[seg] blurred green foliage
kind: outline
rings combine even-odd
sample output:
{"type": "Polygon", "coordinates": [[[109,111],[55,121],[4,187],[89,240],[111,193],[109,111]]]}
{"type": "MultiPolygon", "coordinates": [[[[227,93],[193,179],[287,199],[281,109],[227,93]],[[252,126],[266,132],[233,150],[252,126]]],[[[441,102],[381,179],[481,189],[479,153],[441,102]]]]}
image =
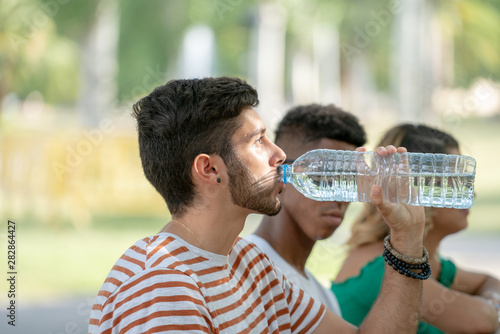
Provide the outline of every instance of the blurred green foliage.
{"type": "MultiPolygon", "coordinates": [[[[118,99],[127,100],[145,74],[148,65],[168,77],[174,77],[178,53],[184,33],[189,26],[204,23],[213,29],[216,40],[216,73],[246,77],[248,73],[249,48],[258,5],[265,1],[194,0],[186,1],[166,1],[156,0],[141,2],[130,0],[116,0],[119,20],[118,65],[118,99]]],[[[21,99],[34,91],[40,91],[48,103],[75,103],[81,84],[78,80],[82,51],[88,34],[96,20],[100,4],[98,0],[80,1],[44,0],[3,0],[0,9],[0,101],[9,92],[15,92],[21,99]]],[[[500,74],[500,1],[463,0],[429,1],[433,7],[435,16],[453,36],[454,54],[454,85],[467,86],[478,76],[487,77],[499,81],[500,74]]],[[[340,0],[335,2],[324,0],[274,1],[282,4],[287,9],[287,44],[289,48],[310,48],[310,31],[317,22],[333,25],[339,29],[341,42],[351,42],[357,33],[368,22],[374,19],[374,13],[398,4],[401,0],[382,1],[356,0],[340,0]]],[[[379,89],[388,89],[388,78],[390,74],[391,29],[382,29],[376,40],[361,51],[369,60],[379,89]]]]}

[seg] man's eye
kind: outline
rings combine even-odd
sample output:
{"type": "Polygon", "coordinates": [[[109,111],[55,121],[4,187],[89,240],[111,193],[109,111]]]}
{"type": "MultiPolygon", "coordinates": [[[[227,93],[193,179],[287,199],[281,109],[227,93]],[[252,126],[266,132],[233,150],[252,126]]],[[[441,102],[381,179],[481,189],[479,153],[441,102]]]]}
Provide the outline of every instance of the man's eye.
{"type": "Polygon", "coordinates": [[[257,139],[256,143],[261,144],[262,144],[263,138],[264,137],[261,137],[257,139]]]}

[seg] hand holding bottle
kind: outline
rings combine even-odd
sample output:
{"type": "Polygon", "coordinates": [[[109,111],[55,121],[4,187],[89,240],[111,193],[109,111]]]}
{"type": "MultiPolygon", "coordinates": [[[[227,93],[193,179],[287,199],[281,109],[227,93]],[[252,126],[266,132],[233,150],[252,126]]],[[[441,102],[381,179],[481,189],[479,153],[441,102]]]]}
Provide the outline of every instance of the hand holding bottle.
{"type": "MultiPolygon", "coordinates": [[[[391,230],[391,243],[398,251],[406,255],[418,258],[422,256],[423,232],[424,232],[425,218],[424,207],[393,203],[384,198],[382,188],[378,185],[373,185],[371,191],[371,201],[377,208],[391,230]]],[[[383,157],[392,155],[396,153],[405,153],[407,148],[401,147],[396,149],[393,145],[385,147],[378,147],[374,152],[383,157]]],[[[366,149],[362,148],[357,150],[363,151],[366,149]]]]}

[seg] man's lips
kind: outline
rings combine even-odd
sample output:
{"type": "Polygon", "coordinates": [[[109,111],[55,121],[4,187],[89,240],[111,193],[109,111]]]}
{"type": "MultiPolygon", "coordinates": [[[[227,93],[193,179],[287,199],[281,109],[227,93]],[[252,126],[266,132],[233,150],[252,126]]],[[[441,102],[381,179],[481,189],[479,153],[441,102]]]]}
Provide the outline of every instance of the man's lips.
{"type": "Polygon", "coordinates": [[[341,218],[343,218],[344,214],[341,211],[337,210],[327,210],[322,212],[322,215],[333,216],[341,218]]]}
{"type": "Polygon", "coordinates": [[[279,183],[279,187],[278,185],[279,190],[279,194],[281,194],[281,193],[286,187],[286,185],[281,181],[277,182],[279,183]]]}
{"type": "Polygon", "coordinates": [[[329,211],[322,213],[322,216],[328,219],[334,221],[332,222],[338,223],[342,222],[343,218],[343,213],[336,210],[334,211],[329,211]]]}

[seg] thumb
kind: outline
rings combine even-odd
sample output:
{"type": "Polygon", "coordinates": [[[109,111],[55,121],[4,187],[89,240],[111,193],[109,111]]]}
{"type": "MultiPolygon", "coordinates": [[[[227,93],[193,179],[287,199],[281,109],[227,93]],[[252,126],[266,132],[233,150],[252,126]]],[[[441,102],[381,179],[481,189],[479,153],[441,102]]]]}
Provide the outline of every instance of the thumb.
{"type": "Polygon", "coordinates": [[[382,189],[381,187],[377,185],[373,185],[371,191],[371,201],[378,209],[380,213],[384,216],[386,216],[390,214],[392,210],[391,211],[392,206],[384,200],[382,189]]]}

